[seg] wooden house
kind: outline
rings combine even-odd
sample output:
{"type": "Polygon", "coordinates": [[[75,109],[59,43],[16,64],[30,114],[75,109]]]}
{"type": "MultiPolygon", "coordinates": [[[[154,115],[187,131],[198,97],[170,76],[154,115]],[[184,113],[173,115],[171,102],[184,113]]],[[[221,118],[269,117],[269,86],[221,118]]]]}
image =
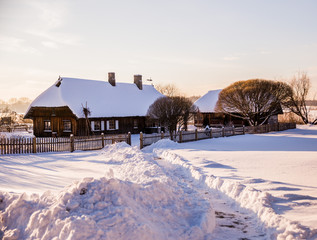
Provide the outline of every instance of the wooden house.
{"type": "MultiPolygon", "coordinates": [[[[215,110],[218,99],[218,96],[222,89],[212,90],[208,92],[193,103],[199,108],[199,113],[195,115],[194,123],[196,127],[204,127],[208,124],[210,127],[235,126],[243,126],[241,125],[247,126],[249,125],[248,121],[244,120],[241,118],[235,117],[215,110]]],[[[278,115],[273,115],[268,119],[267,123],[273,124],[278,123],[278,115]]],[[[283,113],[282,110],[281,108],[281,113],[283,113]]]]}
{"type": "Polygon", "coordinates": [[[134,75],[134,83],[116,83],[115,73],[108,73],[108,81],[101,81],[60,77],[58,81],[37,97],[30,105],[25,115],[25,119],[33,119],[34,136],[68,136],[72,134],[79,136],[90,134],[97,135],[103,133],[107,134],[132,133],[138,133],[141,131],[145,131],[147,124],[146,114],[149,107],[156,99],[163,96],[151,85],[146,85],[142,84],[142,75],[134,75]],[[86,117],[84,113],[85,108],[89,110],[90,114],[86,117]]]}

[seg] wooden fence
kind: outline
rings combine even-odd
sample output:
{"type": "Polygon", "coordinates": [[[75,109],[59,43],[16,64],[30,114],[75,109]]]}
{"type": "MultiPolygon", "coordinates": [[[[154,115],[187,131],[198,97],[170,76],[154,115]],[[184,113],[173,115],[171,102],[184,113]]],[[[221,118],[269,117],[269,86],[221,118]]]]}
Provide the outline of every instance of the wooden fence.
{"type": "MultiPolygon", "coordinates": [[[[181,131],[173,136],[173,140],[180,143],[184,142],[201,140],[211,138],[226,137],[238,135],[250,134],[261,133],[265,133],[273,131],[281,131],[289,129],[293,129],[297,127],[295,123],[279,123],[277,124],[266,125],[256,126],[228,127],[216,128],[212,128],[208,130],[204,130],[186,131],[181,131]]],[[[160,134],[146,134],[140,133],[140,147],[141,149],[146,146],[150,145],[162,139],[169,139],[171,135],[162,133],[160,134]]]]}
{"type": "Polygon", "coordinates": [[[112,144],[118,142],[126,142],[131,145],[131,135],[129,132],[128,134],[114,135],[102,135],[80,137],[71,135],[70,137],[61,137],[23,138],[0,138],[0,154],[24,154],[31,153],[54,152],[70,151],[72,152],[76,150],[94,150],[103,148],[106,145],[112,144]]]}

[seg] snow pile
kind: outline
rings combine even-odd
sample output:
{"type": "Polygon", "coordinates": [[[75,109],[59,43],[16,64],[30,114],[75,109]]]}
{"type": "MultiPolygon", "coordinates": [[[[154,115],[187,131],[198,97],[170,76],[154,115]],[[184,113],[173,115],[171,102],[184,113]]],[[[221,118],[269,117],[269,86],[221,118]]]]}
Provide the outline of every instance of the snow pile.
{"type": "MultiPolygon", "coordinates": [[[[263,223],[268,227],[272,238],[283,239],[308,239],[317,235],[317,230],[312,230],[299,224],[299,223],[290,221],[275,213],[270,203],[272,196],[265,192],[259,191],[236,182],[219,178],[212,176],[208,176],[202,173],[200,168],[194,167],[179,156],[165,149],[157,149],[153,148],[153,154],[173,164],[179,165],[185,168],[191,176],[202,184],[212,189],[218,190],[240,204],[241,207],[252,210],[263,223]]],[[[167,143],[164,148],[169,148],[167,143]]]]}
{"type": "Polygon", "coordinates": [[[99,179],[87,178],[74,183],[62,191],[57,196],[47,192],[40,196],[35,194],[30,196],[24,194],[20,195],[0,192],[0,238],[7,239],[203,239],[208,237],[215,227],[215,214],[209,202],[193,190],[189,191],[181,183],[167,177],[163,169],[154,162],[149,155],[143,153],[135,147],[129,147],[125,142],[106,147],[101,153],[99,159],[104,159],[107,170],[106,176],[99,179]]]}
{"type": "Polygon", "coordinates": [[[24,131],[22,132],[0,132],[0,138],[15,138],[20,139],[18,138],[23,138],[27,139],[28,138],[32,138],[34,137],[33,133],[29,133],[29,132],[24,131]]]}
{"type": "Polygon", "coordinates": [[[158,149],[158,148],[162,149],[162,148],[166,149],[166,148],[170,149],[174,149],[178,147],[180,145],[176,142],[172,141],[169,139],[162,139],[142,149],[143,152],[152,153],[154,149],[158,149]]]}

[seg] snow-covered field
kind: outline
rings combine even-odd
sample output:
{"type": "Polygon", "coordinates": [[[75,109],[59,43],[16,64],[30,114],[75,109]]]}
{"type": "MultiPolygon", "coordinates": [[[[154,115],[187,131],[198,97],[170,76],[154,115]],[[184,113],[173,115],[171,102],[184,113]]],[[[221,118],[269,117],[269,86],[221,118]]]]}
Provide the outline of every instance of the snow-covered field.
{"type": "Polygon", "coordinates": [[[300,222],[305,225],[317,228],[317,126],[302,126],[298,125],[296,129],[259,135],[250,135],[215,139],[178,145],[178,149],[171,151],[186,160],[188,160],[195,166],[202,168],[205,173],[214,175],[225,179],[229,179],[271,194],[273,196],[270,201],[276,213],[280,214],[291,220],[300,222]]]}
{"type": "Polygon", "coordinates": [[[317,126],[304,126],[297,129],[275,133],[229,137],[179,144],[167,140],[163,140],[140,151],[137,146],[131,147],[124,143],[115,144],[98,151],[77,151],[73,153],[45,153],[41,154],[0,156],[0,238],[9,239],[243,239],[316,239],[317,233],[317,192],[317,126]]]}

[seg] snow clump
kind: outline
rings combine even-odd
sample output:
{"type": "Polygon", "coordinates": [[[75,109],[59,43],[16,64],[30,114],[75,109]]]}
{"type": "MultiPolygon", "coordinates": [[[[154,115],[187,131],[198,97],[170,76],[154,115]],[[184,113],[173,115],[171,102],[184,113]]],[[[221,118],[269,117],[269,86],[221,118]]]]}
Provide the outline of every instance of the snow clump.
{"type": "Polygon", "coordinates": [[[62,190],[57,196],[47,192],[41,195],[14,194],[0,191],[0,238],[6,239],[123,239],[208,239],[215,227],[215,214],[209,201],[202,197],[198,192],[192,191],[188,192],[183,184],[167,177],[166,172],[152,158],[135,147],[131,147],[122,142],[105,148],[100,155],[105,161],[106,176],[99,179],[89,178],[76,182],[62,190]]]}

